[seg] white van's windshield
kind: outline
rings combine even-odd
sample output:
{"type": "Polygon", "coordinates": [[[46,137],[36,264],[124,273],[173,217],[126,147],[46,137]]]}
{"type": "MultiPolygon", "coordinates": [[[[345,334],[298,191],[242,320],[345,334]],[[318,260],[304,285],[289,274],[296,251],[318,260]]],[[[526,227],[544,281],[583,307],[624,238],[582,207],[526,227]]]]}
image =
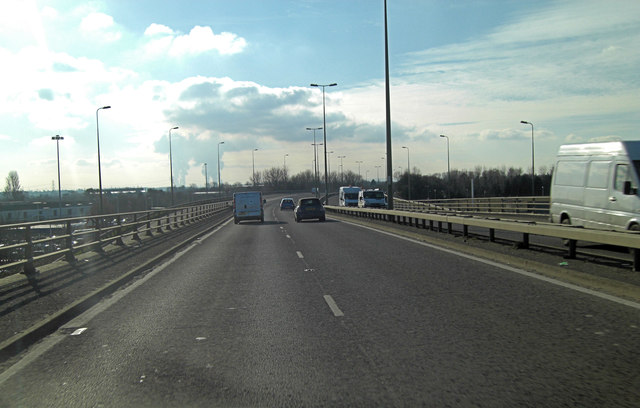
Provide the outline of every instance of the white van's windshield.
{"type": "Polygon", "coordinates": [[[372,192],[367,191],[363,193],[364,198],[375,199],[383,199],[384,197],[384,193],[380,191],[370,191],[372,192]]]}
{"type": "MultiPolygon", "coordinates": [[[[635,171],[636,179],[640,180],[640,160],[633,160],[633,170],[631,171],[635,171]]],[[[633,185],[634,184],[634,178],[632,177],[629,178],[632,180],[632,186],[633,188],[637,188],[637,186],[633,185]]]]}

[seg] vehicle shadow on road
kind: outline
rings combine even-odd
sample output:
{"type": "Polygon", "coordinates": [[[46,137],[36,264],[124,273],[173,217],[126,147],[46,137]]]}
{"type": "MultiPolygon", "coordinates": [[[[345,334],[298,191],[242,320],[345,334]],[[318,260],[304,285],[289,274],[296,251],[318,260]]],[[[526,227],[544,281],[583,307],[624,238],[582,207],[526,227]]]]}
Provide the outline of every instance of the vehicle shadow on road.
{"type": "Polygon", "coordinates": [[[287,224],[287,222],[278,220],[272,220],[270,221],[266,221],[262,222],[256,221],[251,221],[241,222],[235,225],[242,226],[252,226],[273,225],[278,225],[287,224]]]}

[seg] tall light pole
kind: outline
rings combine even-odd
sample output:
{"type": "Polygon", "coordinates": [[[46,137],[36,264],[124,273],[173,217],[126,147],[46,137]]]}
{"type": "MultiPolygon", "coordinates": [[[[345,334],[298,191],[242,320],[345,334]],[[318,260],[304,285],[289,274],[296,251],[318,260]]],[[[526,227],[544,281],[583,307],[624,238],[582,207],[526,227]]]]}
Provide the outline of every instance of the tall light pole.
{"type": "MultiPolygon", "coordinates": [[[[313,152],[314,158],[314,184],[316,184],[316,188],[317,188],[317,184],[319,180],[318,173],[319,173],[317,155],[317,148],[318,144],[316,144],[316,138],[315,134],[316,130],[322,130],[323,128],[324,127],[312,128],[307,127],[306,130],[311,131],[313,131],[313,138],[314,154],[313,152]]],[[[316,192],[316,197],[318,194],[316,190],[316,192]]]]}
{"type": "Polygon", "coordinates": [[[58,135],[55,136],[51,138],[51,139],[56,141],[57,153],[57,163],[58,179],[59,201],[59,217],[62,218],[62,214],[61,187],[60,167],[59,148],[59,141],[64,139],[65,138],[58,135]]]}
{"type": "Polygon", "coordinates": [[[205,175],[205,196],[206,198],[206,193],[208,193],[208,180],[207,167],[207,163],[204,163],[205,175]]]}
{"type": "Polygon", "coordinates": [[[257,147],[252,150],[252,176],[253,186],[255,186],[255,160],[254,155],[255,151],[258,151],[257,147]]]}
{"type": "Polygon", "coordinates": [[[104,106],[96,109],[96,120],[97,142],[98,161],[99,183],[99,206],[101,216],[103,213],[103,195],[102,190],[101,171],[100,150],[99,133],[98,114],[99,110],[106,109],[110,109],[112,106],[104,106]]]}
{"type": "Polygon", "coordinates": [[[386,147],[387,169],[387,194],[388,196],[387,209],[394,209],[393,194],[393,177],[392,154],[391,125],[390,100],[389,60],[388,43],[387,7],[387,2],[384,0],[384,26],[385,48],[385,84],[386,106],[386,147]]]}
{"type": "Polygon", "coordinates": [[[342,155],[340,156],[336,156],[340,159],[340,163],[341,179],[341,183],[345,182],[344,181],[343,166],[343,158],[344,158],[348,157],[346,155],[342,155]]]}
{"type": "Polygon", "coordinates": [[[285,180],[285,186],[287,182],[287,178],[286,161],[286,157],[290,155],[288,154],[284,154],[283,169],[285,180]]]}
{"type": "Polygon", "coordinates": [[[330,155],[334,153],[334,151],[330,151],[326,154],[328,154],[328,158],[327,163],[329,175],[331,174],[330,167],[330,155]]]}
{"type": "Polygon", "coordinates": [[[409,153],[409,148],[406,146],[402,146],[403,149],[407,149],[407,160],[408,164],[407,168],[408,178],[408,200],[411,200],[411,191],[410,186],[411,188],[410,179],[410,175],[411,171],[409,153]]]}
{"type": "Polygon", "coordinates": [[[336,86],[338,83],[333,83],[324,85],[320,84],[310,84],[310,86],[315,87],[322,87],[323,99],[323,130],[324,138],[323,142],[324,146],[324,155],[325,177],[325,204],[328,204],[328,185],[327,162],[327,151],[326,128],[326,121],[325,98],[325,87],[329,87],[336,86]]]}
{"type": "Polygon", "coordinates": [[[447,161],[448,177],[447,175],[448,180],[447,187],[449,198],[451,198],[450,189],[451,179],[450,174],[449,145],[449,137],[441,134],[440,137],[445,138],[446,138],[447,144],[447,161]]]}
{"type": "Polygon", "coordinates": [[[174,185],[173,181],[172,164],[172,146],[171,131],[179,128],[176,126],[169,129],[169,135],[170,155],[170,177],[171,203],[172,207],[174,204],[174,185]]]}
{"type": "Polygon", "coordinates": [[[532,196],[535,196],[535,177],[534,156],[534,124],[530,122],[526,121],[519,122],[523,124],[527,124],[531,125],[531,137],[532,165],[532,196]]]}
{"type": "Polygon", "coordinates": [[[381,166],[379,165],[374,166],[376,169],[377,174],[376,181],[378,184],[379,182],[379,170],[381,166]]]}
{"type": "Polygon", "coordinates": [[[218,178],[218,189],[220,194],[222,190],[221,188],[221,184],[220,167],[220,145],[225,143],[224,142],[223,140],[222,142],[218,142],[217,156],[218,178]]]}
{"type": "Polygon", "coordinates": [[[358,172],[359,178],[361,178],[361,174],[360,169],[361,171],[360,165],[364,162],[362,161],[356,161],[356,162],[358,165],[358,172]]]}

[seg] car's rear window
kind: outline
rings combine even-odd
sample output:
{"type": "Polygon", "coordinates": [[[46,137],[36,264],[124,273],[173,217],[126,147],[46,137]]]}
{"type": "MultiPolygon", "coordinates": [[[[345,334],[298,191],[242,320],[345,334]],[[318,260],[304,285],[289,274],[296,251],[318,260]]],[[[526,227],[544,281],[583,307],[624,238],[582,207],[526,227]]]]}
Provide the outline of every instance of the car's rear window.
{"type": "Polygon", "coordinates": [[[319,200],[315,199],[305,199],[300,201],[300,205],[305,206],[320,205],[320,204],[319,200]]]}

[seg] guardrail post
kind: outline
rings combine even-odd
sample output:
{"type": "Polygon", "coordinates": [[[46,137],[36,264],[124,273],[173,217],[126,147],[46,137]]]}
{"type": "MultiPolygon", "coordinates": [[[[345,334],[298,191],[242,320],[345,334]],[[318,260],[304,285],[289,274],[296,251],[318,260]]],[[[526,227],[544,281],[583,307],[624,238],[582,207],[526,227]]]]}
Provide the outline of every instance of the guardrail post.
{"type": "Polygon", "coordinates": [[[490,228],[489,231],[489,238],[490,242],[495,242],[495,230],[494,228],[490,228]]]}
{"type": "Polygon", "coordinates": [[[153,236],[153,234],[151,230],[152,229],[151,224],[151,215],[149,212],[146,214],[147,220],[146,227],[147,231],[146,231],[145,235],[151,237],[153,236]]]}
{"type": "Polygon", "coordinates": [[[137,214],[133,214],[134,233],[132,236],[132,238],[140,244],[142,241],[142,240],[138,234],[138,233],[137,214]]]}
{"type": "Polygon", "coordinates": [[[574,259],[576,258],[577,246],[577,240],[569,240],[568,251],[567,259],[574,259]]]}
{"type": "Polygon", "coordinates": [[[463,225],[463,234],[464,238],[468,238],[468,225],[464,224],[463,225]]]}
{"type": "Polygon", "coordinates": [[[633,272],[638,272],[640,269],[640,249],[634,249],[632,250],[633,262],[633,272]]]}
{"type": "Polygon", "coordinates": [[[66,241],[66,247],[68,251],[67,251],[65,255],[65,259],[70,263],[75,263],[76,259],[73,253],[73,234],[71,220],[68,220],[66,224],[66,232],[67,236],[66,241]]]}
{"type": "Polygon", "coordinates": [[[451,222],[447,222],[447,232],[450,234],[452,234],[453,228],[452,229],[452,224],[451,222]]]}
{"type": "Polygon", "coordinates": [[[27,225],[25,228],[25,239],[27,243],[25,250],[25,256],[26,262],[23,269],[23,273],[26,277],[28,281],[34,289],[39,296],[41,293],[38,284],[37,279],[37,275],[38,271],[35,267],[33,256],[33,247],[31,230],[31,226],[27,225]]]}
{"type": "Polygon", "coordinates": [[[529,233],[523,233],[522,248],[524,249],[528,249],[529,247],[529,233]]]}
{"type": "Polygon", "coordinates": [[[118,213],[117,222],[118,227],[117,230],[117,236],[114,243],[119,246],[125,246],[125,244],[123,240],[122,239],[122,224],[121,219],[119,214],[118,213]]]}

